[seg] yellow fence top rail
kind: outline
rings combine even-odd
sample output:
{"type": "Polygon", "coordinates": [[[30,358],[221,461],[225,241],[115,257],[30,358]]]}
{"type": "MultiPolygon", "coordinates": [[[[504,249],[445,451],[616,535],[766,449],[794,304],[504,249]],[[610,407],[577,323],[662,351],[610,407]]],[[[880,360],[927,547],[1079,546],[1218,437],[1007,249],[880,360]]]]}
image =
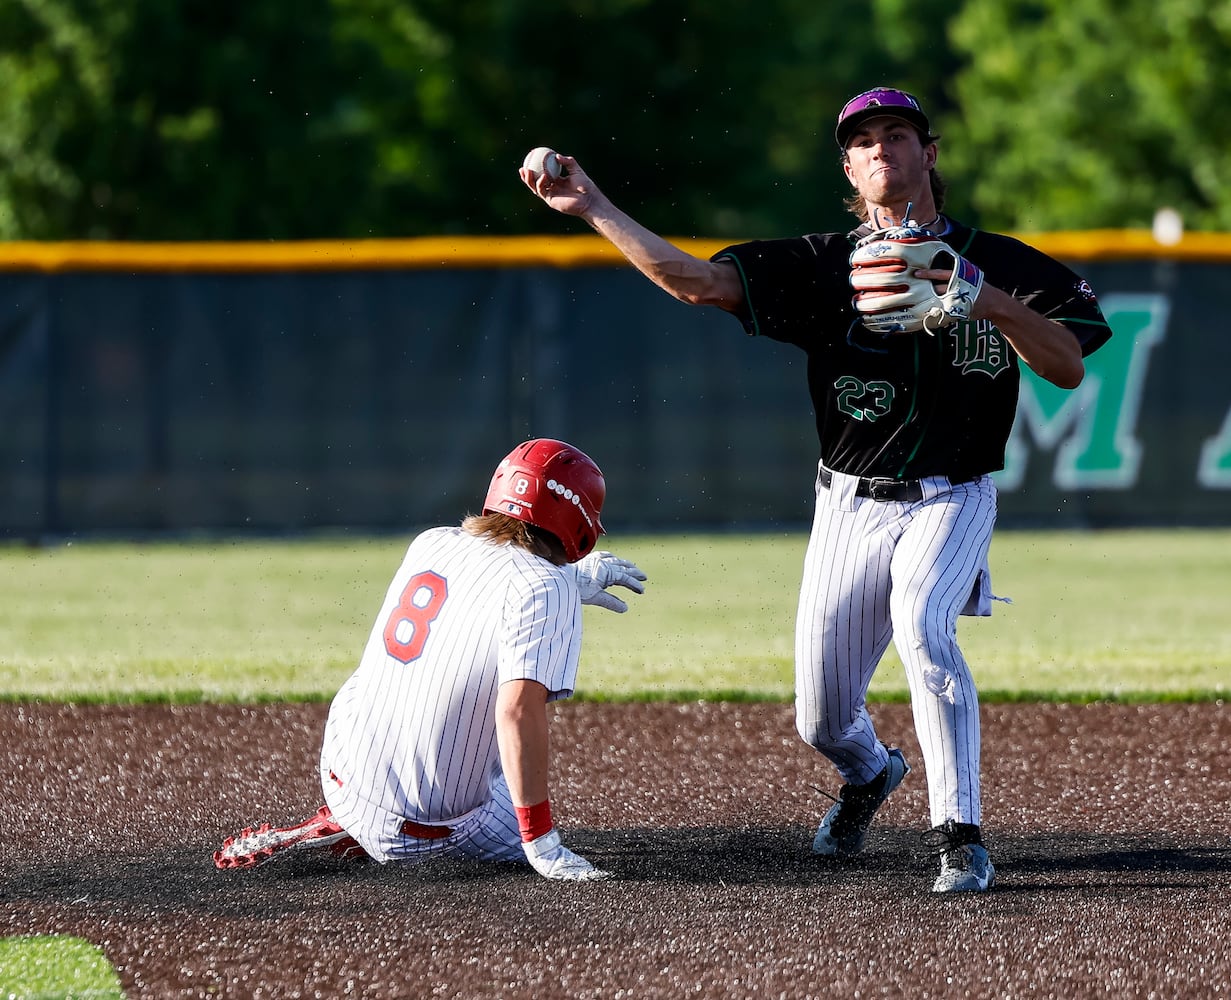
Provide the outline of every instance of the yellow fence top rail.
{"type": "MultiPolygon", "coordinates": [[[[259,242],[138,242],[83,241],[47,242],[19,241],[0,242],[0,272],[249,272],[335,270],[546,267],[593,267],[622,266],[625,260],[600,236],[587,234],[566,236],[440,237],[381,239],[259,242]]],[[[1157,242],[1149,230],[1096,230],[1090,231],[1017,234],[1022,240],[1063,261],[1164,260],[1231,263],[1231,234],[1187,233],[1171,246],[1157,242]]],[[[734,240],[671,237],[672,243],[699,257],[707,258],[734,240]]]]}

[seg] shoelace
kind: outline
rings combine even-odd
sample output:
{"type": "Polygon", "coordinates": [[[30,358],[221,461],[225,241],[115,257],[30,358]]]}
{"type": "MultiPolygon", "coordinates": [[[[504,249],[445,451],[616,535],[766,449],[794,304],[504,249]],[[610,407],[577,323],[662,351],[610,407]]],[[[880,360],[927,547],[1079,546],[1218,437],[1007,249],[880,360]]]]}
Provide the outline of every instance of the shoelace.
{"type": "Polygon", "coordinates": [[[952,819],[940,826],[924,831],[921,835],[921,839],[926,847],[939,854],[947,854],[966,846],[981,845],[981,838],[978,826],[958,823],[952,819]]]}
{"type": "Polygon", "coordinates": [[[842,836],[867,827],[883,799],[884,786],[888,779],[887,769],[866,785],[844,784],[837,798],[822,789],[812,786],[817,791],[841,807],[831,826],[834,836],[842,836]]]}

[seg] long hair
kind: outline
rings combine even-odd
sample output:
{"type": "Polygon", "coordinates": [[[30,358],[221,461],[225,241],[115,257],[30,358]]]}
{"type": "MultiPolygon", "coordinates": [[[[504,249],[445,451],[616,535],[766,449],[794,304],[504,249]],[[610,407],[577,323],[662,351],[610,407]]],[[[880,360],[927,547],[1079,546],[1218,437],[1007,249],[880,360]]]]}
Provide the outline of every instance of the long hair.
{"type": "Polygon", "coordinates": [[[470,515],[463,520],[461,527],[470,535],[482,538],[494,544],[514,544],[557,565],[567,565],[568,561],[563,546],[554,535],[536,526],[499,512],[477,515],[470,515]]]}

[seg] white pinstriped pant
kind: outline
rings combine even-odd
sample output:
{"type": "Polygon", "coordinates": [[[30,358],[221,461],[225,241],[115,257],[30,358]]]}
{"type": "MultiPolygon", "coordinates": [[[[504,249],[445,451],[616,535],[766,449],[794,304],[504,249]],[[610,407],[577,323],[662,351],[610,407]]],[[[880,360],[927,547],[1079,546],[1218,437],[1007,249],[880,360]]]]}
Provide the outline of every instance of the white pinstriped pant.
{"type": "Polygon", "coordinates": [[[528,863],[523,849],[517,817],[503,773],[495,775],[491,782],[491,796],[487,802],[458,819],[430,823],[452,828],[452,833],[440,839],[422,839],[407,834],[402,830],[406,817],[392,813],[352,793],[349,786],[339,785],[326,767],[321,769],[322,788],[335,820],[361,845],[367,854],[382,864],[390,862],[413,863],[444,855],[482,860],[507,861],[528,863]]]}
{"type": "Polygon", "coordinates": [[[796,629],[796,727],[803,740],[832,760],[845,782],[864,783],[873,779],[888,762],[866,707],[866,694],[874,672],[892,638],[906,670],[916,731],[924,759],[933,827],[950,820],[976,824],[981,822],[979,702],[970,670],[956,642],[958,614],[990,614],[991,591],[987,560],[996,512],[996,489],[989,477],[954,486],[942,477],[923,480],[924,498],[916,502],[885,502],[854,496],[856,479],[834,472],[830,489],[818,485],[815,517],[805,560],[796,629]]]}

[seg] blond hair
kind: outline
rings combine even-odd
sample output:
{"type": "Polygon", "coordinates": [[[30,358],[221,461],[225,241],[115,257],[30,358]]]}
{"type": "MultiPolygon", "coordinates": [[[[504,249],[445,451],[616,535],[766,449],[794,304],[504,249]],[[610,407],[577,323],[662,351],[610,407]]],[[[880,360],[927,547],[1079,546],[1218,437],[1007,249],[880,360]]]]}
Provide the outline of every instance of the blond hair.
{"type": "Polygon", "coordinates": [[[482,538],[494,544],[511,544],[516,545],[557,565],[566,565],[568,561],[563,546],[554,535],[534,525],[499,512],[471,515],[464,519],[461,526],[464,531],[473,536],[482,538]]]}

